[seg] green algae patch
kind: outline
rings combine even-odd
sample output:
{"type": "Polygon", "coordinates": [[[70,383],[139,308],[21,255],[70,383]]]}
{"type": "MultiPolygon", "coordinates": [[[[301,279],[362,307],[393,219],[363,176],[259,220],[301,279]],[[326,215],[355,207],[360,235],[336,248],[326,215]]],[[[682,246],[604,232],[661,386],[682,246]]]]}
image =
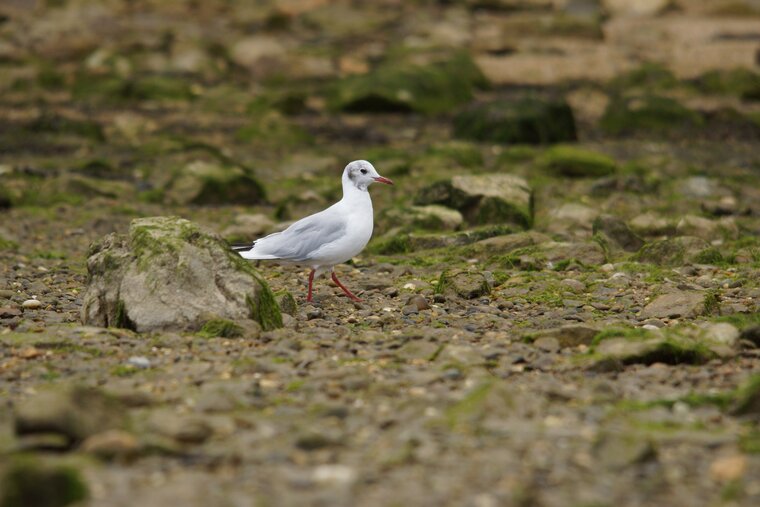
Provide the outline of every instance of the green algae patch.
{"type": "Polygon", "coordinates": [[[696,80],[696,84],[700,91],[705,93],[736,96],[743,100],[754,101],[760,100],[760,74],[744,68],[738,68],[730,70],[715,70],[704,74],[696,80]]]}
{"type": "Polygon", "coordinates": [[[0,507],[63,507],[86,500],[89,495],[87,486],[80,472],[71,465],[60,464],[56,465],[45,463],[38,459],[27,456],[14,458],[7,466],[0,483],[0,507]]]}
{"type": "Polygon", "coordinates": [[[265,282],[260,281],[261,290],[257,292],[255,297],[248,295],[246,297],[246,302],[250,310],[250,316],[259,323],[264,331],[267,331],[283,327],[282,316],[280,307],[271,290],[265,282]]]}
{"type": "Polygon", "coordinates": [[[474,104],[458,114],[453,120],[454,136],[458,138],[513,144],[544,144],[573,141],[577,139],[575,120],[572,110],[566,102],[557,100],[532,97],[526,97],[513,100],[499,100],[474,104]]]}
{"type": "Polygon", "coordinates": [[[539,164],[547,171],[557,176],[578,177],[599,177],[611,175],[616,172],[617,166],[615,160],[601,153],[566,145],[549,148],[539,160],[539,164]]]}
{"type": "Polygon", "coordinates": [[[714,255],[712,247],[704,240],[699,238],[687,236],[680,236],[678,237],[654,241],[643,246],[631,259],[640,262],[655,264],[662,266],[681,266],[690,262],[699,262],[700,260],[713,259],[714,255]]]}
{"type": "Polygon", "coordinates": [[[429,114],[444,113],[470,101],[473,97],[474,89],[486,86],[485,78],[468,54],[460,53],[447,60],[424,65],[418,65],[401,62],[387,62],[367,74],[346,77],[338,82],[334,88],[328,102],[331,109],[349,112],[367,112],[372,113],[395,112],[419,112],[429,114]]]}
{"type": "Polygon", "coordinates": [[[644,95],[636,97],[614,97],[608,105],[600,121],[601,128],[606,132],[612,135],[626,135],[640,133],[654,135],[668,133],[672,131],[698,127],[704,125],[704,118],[698,113],[689,109],[674,99],[655,95],[644,95]]]}
{"type": "Polygon", "coordinates": [[[208,321],[203,325],[198,333],[198,335],[204,338],[213,338],[217,337],[226,338],[236,338],[242,336],[244,333],[244,329],[236,323],[226,319],[213,319],[208,321]]]}

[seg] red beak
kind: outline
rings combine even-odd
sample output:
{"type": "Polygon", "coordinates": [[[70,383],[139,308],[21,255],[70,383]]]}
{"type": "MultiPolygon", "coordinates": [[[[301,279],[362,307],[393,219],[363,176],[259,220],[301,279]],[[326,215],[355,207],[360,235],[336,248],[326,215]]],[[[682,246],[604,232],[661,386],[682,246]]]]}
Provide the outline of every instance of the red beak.
{"type": "Polygon", "coordinates": [[[380,176],[375,178],[374,177],[374,181],[390,185],[393,185],[392,179],[391,181],[390,179],[380,176]]]}

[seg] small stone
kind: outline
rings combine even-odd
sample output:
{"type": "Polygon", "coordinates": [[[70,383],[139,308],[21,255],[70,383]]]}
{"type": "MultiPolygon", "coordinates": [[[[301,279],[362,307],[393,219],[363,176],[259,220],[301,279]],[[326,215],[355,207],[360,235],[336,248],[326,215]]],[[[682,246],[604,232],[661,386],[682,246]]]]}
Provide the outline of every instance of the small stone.
{"type": "Polygon", "coordinates": [[[419,311],[430,309],[430,305],[425,297],[421,295],[415,295],[410,297],[409,297],[407,301],[407,305],[412,305],[416,307],[419,311]]]}
{"type": "Polygon", "coordinates": [[[569,289],[574,292],[583,292],[586,288],[585,284],[578,280],[568,278],[561,281],[560,285],[569,289]]]}
{"type": "Polygon", "coordinates": [[[143,356],[132,356],[127,360],[127,364],[133,366],[137,368],[144,369],[151,367],[151,363],[149,359],[143,356]]]}
{"type": "Polygon", "coordinates": [[[664,294],[658,297],[644,308],[641,313],[641,318],[693,318],[705,313],[705,297],[703,293],[694,291],[675,291],[673,292],[664,294]]]}
{"type": "Polygon", "coordinates": [[[708,338],[716,342],[732,347],[736,346],[739,340],[740,334],[737,328],[728,323],[716,323],[709,326],[706,330],[706,334],[708,338]]]}
{"type": "Polygon", "coordinates": [[[551,338],[557,341],[560,348],[576,347],[580,345],[590,345],[594,337],[598,333],[598,329],[583,325],[569,325],[546,330],[540,332],[535,340],[537,341],[543,338],[551,338]]]}
{"type": "Polygon", "coordinates": [[[322,318],[323,314],[322,310],[319,308],[312,306],[308,306],[305,308],[306,312],[307,320],[312,320],[322,318]]]}
{"type": "Polygon", "coordinates": [[[30,300],[25,300],[22,304],[23,309],[34,310],[39,309],[43,306],[42,302],[36,299],[28,299],[30,300]]]}
{"type": "Polygon", "coordinates": [[[718,458],[713,461],[710,466],[710,474],[715,481],[722,482],[731,482],[740,479],[744,476],[747,466],[747,460],[746,456],[739,454],[724,456],[718,458]]]}
{"type": "Polygon", "coordinates": [[[549,336],[544,336],[536,339],[533,343],[536,347],[547,352],[557,352],[560,348],[560,344],[556,337],[549,336]]]}
{"type": "Polygon", "coordinates": [[[140,450],[140,444],[136,437],[130,433],[120,430],[111,430],[98,433],[87,438],[82,444],[80,448],[83,452],[89,453],[105,459],[124,458],[131,458],[138,454],[140,450]]]}
{"type": "Polygon", "coordinates": [[[11,307],[0,307],[0,319],[8,319],[16,317],[21,316],[22,312],[19,309],[11,307]]]}
{"type": "Polygon", "coordinates": [[[419,313],[419,310],[416,305],[411,304],[404,306],[402,309],[402,314],[405,315],[411,315],[419,313]]]}
{"type": "Polygon", "coordinates": [[[356,482],[357,477],[357,473],[355,469],[346,465],[336,464],[326,464],[317,466],[313,471],[312,480],[318,484],[327,484],[348,486],[356,482]]]}

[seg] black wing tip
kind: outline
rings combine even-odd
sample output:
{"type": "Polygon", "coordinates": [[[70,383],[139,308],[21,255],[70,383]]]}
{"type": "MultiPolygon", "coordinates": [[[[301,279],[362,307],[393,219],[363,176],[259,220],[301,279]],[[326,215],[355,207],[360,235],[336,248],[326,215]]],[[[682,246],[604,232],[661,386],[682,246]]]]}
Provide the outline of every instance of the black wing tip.
{"type": "Polygon", "coordinates": [[[249,244],[247,245],[232,245],[231,248],[234,251],[239,251],[250,250],[252,247],[253,246],[249,244]]]}

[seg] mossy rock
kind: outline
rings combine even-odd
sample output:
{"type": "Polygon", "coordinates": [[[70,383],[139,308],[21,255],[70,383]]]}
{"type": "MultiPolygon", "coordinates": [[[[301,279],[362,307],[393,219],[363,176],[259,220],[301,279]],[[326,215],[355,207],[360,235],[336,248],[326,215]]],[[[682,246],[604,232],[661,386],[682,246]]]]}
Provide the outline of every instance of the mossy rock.
{"type": "Polygon", "coordinates": [[[88,286],[82,309],[82,321],[89,325],[127,327],[141,332],[167,329],[199,331],[208,320],[209,315],[245,326],[249,319],[257,321],[265,331],[282,326],[280,310],[269,288],[250,264],[232,251],[221,237],[206,231],[189,221],[175,217],[151,217],[133,220],[127,236],[112,234],[95,243],[91,248],[88,257],[88,286]]]}
{"type": "Polygon", "coordinates": [[[87,486],[79,471],[71,465],[46,463],[38,459],[30,457],[16,457],[7,464],[0,480],[0,507],[63,507],[76,503],[85,501],[89,495],[87,486]]]}
{"type": "Polygon", "coordinates": [[[367,74],[346,77],[336,84],[329,99],[329,105],[333,110],[376,113],[389,112],[418,112],[432,114],[446,112],[471,100],[475,88],[486,86],[485,78],[468,54],[460,53],[447,60],[426,65],[418,65],[401,62],[387,62],[367,74]]]}
{"type": "Polygon", "coordinates": [[[72,90],[74,98],[80,100],[94,100],[115,103],[125,103],[147,101],[188,101],[195,97],[190,81],[180,76],[162,75],[151,75],[128,78],[108,74],[104,75],[97,75],[85,72],[81,72],[76,75],[72,90]]]}
{"type": "Polygon", "coordinates": [[[438,204],[459,210],[470,224],[487,224],[491,223],[510,224],[526,229],[532,226],[534,213],[533,204],[533,192],[526,180],[518,176],[507,174],[488,174],[486,175],[463,175],[455,176],[449,180],[440,181],[420,190],[415,199],[415,204],[423,205],[438,204]]]}
{"type": "Polygon", "coordinates": [[[242,336],[245,331],[243,327],[231,321],[224,319],[212,319],[203,324],[203,325],[198,333],[199,336],[206,338],[222,337],[223,338],[236,338],[242,336]]]}
{"type": "Polygon", "coordinates": [[[615,97],[610,101],[600,122],[601,128],[608,133],[614,135],[624,135],[641,133],[654,135],[666,133],[673,130],[690,129],[704,125],[704,118],[698,113],[687,108],[674,99],[655,95],[645,95],[636,97],[615,97]]]}
{"type": "Polygon", "coordinates": [[[643,89],[651,91],[671,89],[679,85],[678,79],[671,70],[658,63],[646,62],[639,67],[616,77],[609,83],[609,87],[616,92],[624,92],[634,88],[643,89]]]}
{"type": "Polygon", "coordinates": [[[180,204],[209,205],[240,204],[257,204],[264,201],[266,195],[263,186],[250,172],[240,167],[198,160],[188,164],[176,172],[164,195],[169,202],[180,204]]]}
{"type": "Polygon", "coordinates": [[[744,100],[748,100],[755,101],[760,100],[760,73],[754,72],[748,69],[740,68],[730,70],[717,70],[711,71],[699,77],[696,82],[698,88],[705,93],[710,93],[736,96],[744,100]]]}
{"type": "Polygon", "coordinates": [[[539,165],[556,176],[577,177],[599,177],[615,174],[617,167],[615,160],[601,153],[565,145],[553,147],[547,150],[540,159],[539,165]]]}
{"type": "Polygon", "coordinates": [[[629,252],[637,252],[644,245],[644,241],[632,231],[626,223],[620,218],[610,215],[601,215],[594,220],[592,225],[593,237],[608,253],[629,252]]]}
{"type": "Polygon", "coordinates": [[[369,250],[374,253],[388,255],[411,253],[423,250],[458,247],[467,245],[485,239],[515,232],[513,227],[508,225],[491,225],[460,232],[444,234],[404,233],[391,234],[386,237],[381,237],[370,243],[369,250]]]}
{"type": "Polygon", "coordinates": [[[688,263],[699,262],[701,254],[710,249],[710,245],[704,240],[699,238],[688,236],[681,236],[677,237],[654,241],[643,246],[638,253],[633,256],[633,260],[640,262],[655,264],[665,266],[681,266],[688,263]]]}
{"type": "Polygon", "coordinates": [[[393,226],[401,232],[428,231],[454,231],[460,228],[464,221],[462,214],[456,210],[439,205],[429,205],[425,206],[416,206],[392,208],[383,211],[379,219],[381,232],[393,226]]]}
{"type": "Polygon", "coordinates": [[[572,110],[565,101],[529,97],[512,100],[499,100],[474,104],[458,114],[454,119],[454,136],[458,138],[513,144],[545,144],[577,140],[575,120],[572,110]]]}
{"type": "Polygon", "coordinates": [[[445,294],[453,293],[460,297],[467,299],[472,299],[486,295],[491,293],[491,287],[486,278],[482,273],[465,271],[443,271],[440,276],[436,288],[436,293],[445,294]]]}

